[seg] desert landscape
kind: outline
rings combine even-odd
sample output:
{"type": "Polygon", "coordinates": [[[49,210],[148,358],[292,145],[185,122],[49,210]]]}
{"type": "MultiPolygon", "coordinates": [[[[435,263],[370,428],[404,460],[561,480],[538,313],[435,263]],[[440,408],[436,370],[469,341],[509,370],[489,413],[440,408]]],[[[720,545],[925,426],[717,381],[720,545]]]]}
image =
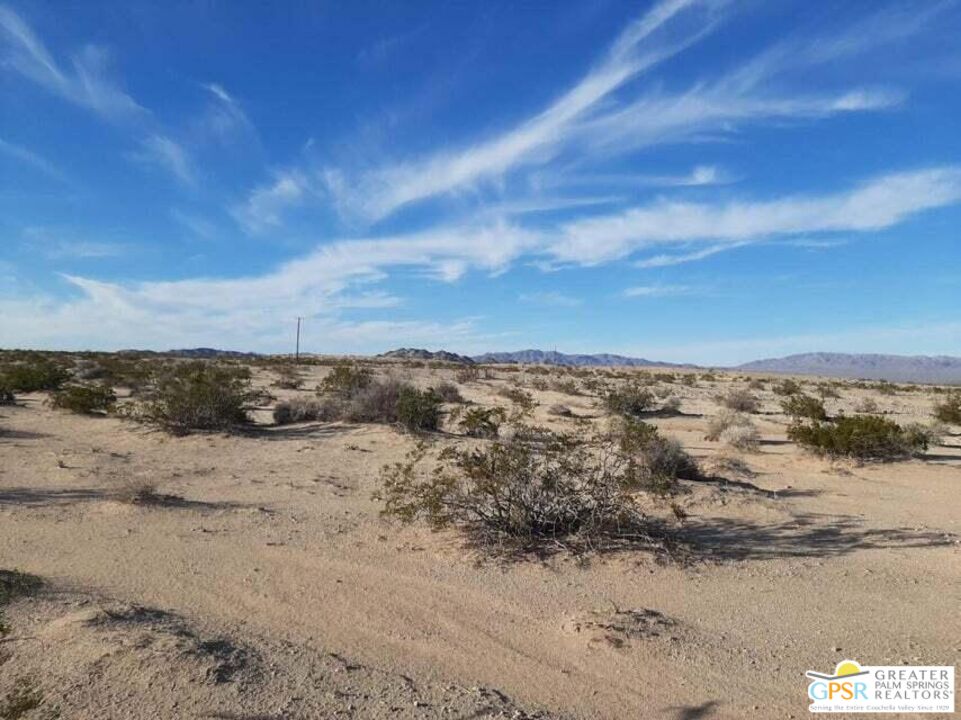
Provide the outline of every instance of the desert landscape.
{"type": "Polygon", "coordinates": [[[408,359],[258,356],[199,360],[160,354],[4,352],[6,386],[0,411],[0,560],[4,635],[0,639],[0,718],[678,718],[799,718],[807,714],[805,673],[852,657],[875,664],[956,665],[961,651],[961,519],[957,506],[961,459],[957,390],[950,387],[674,368],[581,368],[408,359]],[[819,449],[798,428],[841,428],[845,418],[882,418],[901,432],[851,458],[841,446],[819,449]]]}

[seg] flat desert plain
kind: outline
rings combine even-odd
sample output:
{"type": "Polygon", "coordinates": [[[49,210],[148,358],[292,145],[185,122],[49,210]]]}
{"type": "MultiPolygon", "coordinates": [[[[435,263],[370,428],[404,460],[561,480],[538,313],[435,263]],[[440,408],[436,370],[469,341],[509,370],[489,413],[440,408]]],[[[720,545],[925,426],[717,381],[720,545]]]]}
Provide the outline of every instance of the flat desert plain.
{"type": "MultiPolygon", "coordinates": [[[[38,577],[43,584],[5,606],[9,631],[0,644],[0,708],[22,702],[24,718],[610,718],[800,718],[808,715],[805,670],[831,671],[845,657],[867,664],[958,665],[961,648],[961,436],[949,425],[922,456],[905,461],[861,464],[816,456],[788,441],[775,378],[683,371],[597,370],[493,366],[460,383],[457,368],[416,363],[366,363],[380,376],[395,375],[422,387],[455,381],[468,407],[512,406],[499,391],[517,385],[535,398],[530,422],[557,430],[602,431],[611,420],[598,393],[583,388],[586,377],[617,383],[639,378],[677,410],[645,417],[710,470],[703,481],[681,481],[669,498],[645,497],[645,511],[667,523],[689,550],[681,557],[640,549],[504,557],[467,544],[458,528],[440,530],[381,516],[381,467],[399,461],[423,439],[387,425],[337,422],[272,423],[273,405],[296,396],[312,397],[330,366],[305,363],[301,389],[277,389],[271,368],[253,365],[253,382],[273,395],[250,413],[254,424],[238,432],[173,435],[119,416],[81,416],[50,407],[45,393],[25,393],[0,410],[0,567],[38,577]],[[721,411],[717,397],[751,382],[760,406],[750,417],[762,435],[759,449],[741,452],[704,438],[709,421],[721,411]],[[131,501],[131,487],[152,486],[154,502],[131,501]],[[574,380],[577,394],[559,390],[558,380],[574,380]]],[[[930,422],[938,394],[924,386],[887,391],[840,381],[826,409],[850,414],[868,398],[897,423],[930,422]]],[[[447,423],[426,441],[436,447],[468,442],[447,423]]],[[[798,378],[812,395],[818,379],[798,378]]]]}

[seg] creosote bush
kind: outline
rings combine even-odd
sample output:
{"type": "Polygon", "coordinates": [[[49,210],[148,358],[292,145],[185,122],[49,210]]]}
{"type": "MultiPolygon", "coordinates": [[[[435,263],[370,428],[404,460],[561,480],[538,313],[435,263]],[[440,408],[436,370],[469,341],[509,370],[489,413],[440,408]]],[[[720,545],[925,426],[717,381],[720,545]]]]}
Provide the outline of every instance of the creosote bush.
{"type": "Polygon", "coordinates": [[[630,487],[643,489],[662,494],[668,493],[675,489],[679,479],[696,480],[702,475],[696,462],[675,439],[662,436],[655,426],[630,417],[613,420],[608,439],[615,444],[621,455],[628,459],[629,466],[625,474],[625,481],[630,487]]]}
{"type": "Polygon", "coordinates": [[[284,389],[299,389],[303,384],[303,379],[297,366],[290,363],[283,363],[274,368],[276,379],[273,386],[284,389]]]}
{"type": "Polygon", "coordinates": [[[935,405],[934,414],[939,421],[952,424],[961,425],[961,392],[953,392],[940,403],[935,405]]]}
{"type": "Polygon", "coordinates": [[[475,407],[466,409],[458,423],[458,428],[467,436],[479,438],[493,438],[497,437],[501,424],[506,420],[507,414],[502,407],[486,408],[475,407]]]}
{"type": "Polygon", "coordinates": [[[544,551],[564,547],[571,549],[608,548],[637,543],[653,546],[652,523],[639,509],[631,492],[631,460],[609,442],[596,453],[585,445],[560,439],[536,445],[521,441],[496,441],[481,448],[465,449],[451,447],[442,451],[432,469],[421,469],[427,448],[420,446],[404,462],[386,466],[381,473],[382,489],[377,496],[384,501],[383,513],[409,523],[422,518],[434,529],[453,528],[464,530],[477,545],[492,550],[508,547],[518,550],[544,551]]]}
{"type": "Polygon", "coordinates": [[[31,392],[56,390],[69,379],[70,375],[68,371],[60,365],[45,358],[20,362],[6,366],[0,373],[0,386],[13,393],[20,392],[31,392]]]}
{"type": "Polygon", "coordinates": [[[157,425],[175,434],[186,434],[192,431],[228,431],[248,422],[247,408],[257,397],[246,377],[236,369],[199,361],[181,364],[162,372],[156,377],[145,401],[132,413],[134,417],[150,424],[157,425]]]}
{"type": "Polygon", "coordinates": [[[788,378],[772,385],[772,390],[776,395],[788,396],[800,393],[802,390],[801,385],[795,380],[788,378]]]}
{"type": "Polygon", "coordinates": [[[609,412],[618,415],[630,417],[636,417],[651,410],[655,404],[655,398],[652,392],[636,382],[631,382],[608,392],[605,398],[605,405],[609,412]]]}
{"type": "Polygon", "coordinates": [[[373,377],[369,369],[342,362],[333,366],[328,374],[321,383],[319,390],[346,399],[351,398],[371,384],[373,377]]]}
{"type": "Polygon", "coordinates": [[[111,412],[116,403],[116,395],[111,387],[104,385],[95,386],[75,385],[69,385],[51,395],[51,407],[67,410],[79,414],[99,414],[111,412]]]}
{"type": "Polygon", "coordinates": [[[443,402],[448,403],[463,403],[464,400],[457,385],[448,381],[440,381],[433,389],[443,402]]]}
{"type": "Polygon", "coordinates": [[[760,404],[757,398],[747,390],[742,388],[733,388],[724,395],[718,398],[719,403],[730,410],[749,413],[754,413],[758,411],[760,404]]]}
{"type": "Polygon", "coordinates": [[[903,428],[896,423],[883,417],[870,415],[848,417],[841,416],[832,422],[813,421],[808,424],[794,424],[788,430],[788,437],[813,452],[834,457],[848,457],[868,461],[889,461],[909,458],[926,450],[928,445],[928,436],[914,428],[903,428]]]}
{"type": "Polygon", "coordinates": [[[441,399],[432,388],[424,391],[409,385],[402,387],[398,397],[396,406],[397,420],[406,429],[412,431],[436,431],[439,427],[441,407],[441,399]]]}
{"type": "Polygon", "coordinates": [[[808,419],[818,421],[822,421],[828,418],[823,401],[808,395],[802,393],[798,393],[790,396],[781,402],[781,406],[784,413],[790,417],[794,422],[798,422],[803,419],[808,419]]]}

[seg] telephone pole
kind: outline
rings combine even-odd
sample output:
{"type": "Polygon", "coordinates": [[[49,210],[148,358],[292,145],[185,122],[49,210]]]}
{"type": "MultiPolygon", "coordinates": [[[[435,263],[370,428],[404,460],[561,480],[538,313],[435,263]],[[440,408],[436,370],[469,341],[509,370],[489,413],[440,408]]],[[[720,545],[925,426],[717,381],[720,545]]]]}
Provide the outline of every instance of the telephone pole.
{"type": "Polygon", "coordinates": [[[299,362],[300,333],[302,317],[299,316],[295,319],[297,320],[296,335],[295,358],[295,362],[299,362]]]}

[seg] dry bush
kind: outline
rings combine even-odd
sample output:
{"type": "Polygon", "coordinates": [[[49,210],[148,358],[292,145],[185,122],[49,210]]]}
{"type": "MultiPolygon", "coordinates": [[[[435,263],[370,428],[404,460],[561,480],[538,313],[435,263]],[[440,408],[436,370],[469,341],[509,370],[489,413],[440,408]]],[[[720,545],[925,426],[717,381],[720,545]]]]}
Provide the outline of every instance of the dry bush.
{"type": "Polygon", "coordinates": [[[283,363],[274,368],[276,378],[273,384],[278,388],[295,390],[301,388],[304,381],[299,369],[296,365],[288,363],[283,363]]]}
{"type": "Polygon", "coordinates": [[[854,409],[856,413],[863,414],[877,414],[879,410],[879,406],[875,400],[871,398],[864,398],[856,404],[854,409]]]}
{"type": "Polygon", "coordinates": [[[477,366],[469,365],[458,370],[455,374],[455,379],[458,383],[463,384],[479,380],[480,376],[480,370],[477,366]]]}
{"type": "Polygon", "coordinates": [[[43,584],[41,578],[14,570],[0,570],[0,639],[8,634],[10,629],[5,621],[3,609],[8,604],[19,597],[36,592],[43,584]]]}
{"type": "Polygon", "coordinates": [[[156,484],[147,480],[130,479],[125,481],[115,496],[118,501],[135,505],[160,505],[167,501],[169,497],[163,494],[158,493],[156,484]]]}
{"type": "Polygon", "coordinates": [[[661,408],[661,412],[667,414],[675,414],[680,413],[681,401],[679,397],[673,395],[666,398],[663,403],[661,408]]]}
{"type": "Polygon", "coordinates": [[[70,385],[52,394],[50,401],[52,407],[67,410],[74,413],[91,415],[108,413],[112,410],[116,403],[117,398],[112,388],[106,385],[96,386],[70,385]]]}
{"type": "Polygon", "coordinates": [[[707,431],[704,439],[709,441],[716,442],[721,440],[721,435],[730,428],[738,426],[745,427],[753,427],[753,422],[748,416],[733,410],[725,409],[714,416],[708,421],[707,431]]]}
{"type": "Polygon", "coordinates": [[[781,402],[781,406],[784,413],[790,417],[794,422],[798,422],[803,419],[809,419],[817,421],[822,421],[827,419],[827,413],[823,401],[802,393],[798,393],[790,396],[781,402]]]}
{"type": "Polygon", "coordinates": [[[440,397],[443,402],[448,403],[463,403],[465,401],[457,385],[448,381],[442,381],[433,387],[434,392],[440,397]]]}
{"type": "Polygon", "coordinates": [[[561,380],[556,380],[552,382],[550,387],[556,392],[573,396],[578,396],[582,394],[577,382],[572,379],[565,379],[561,380]]]}
{"type": "Polygon", "coordinates": [[[338,419],[342,414],[342,406],[333,399],[302,398],[298,397],[278,403],[273,410],[273,418],[275,423],[279,425],[313,421],[329,422],[338,419]]]}
{"type": "Polygon", "coordinates": [[[935,405],[934,412],[934,416],[941,422],[961,425],[961,392],[955,392],[952,393],[942,402],[935,405]]]}
{"type": "Polygon", "coordinates": [[[9,388],[1,384],[0,385],[0,406],[15,404],[16,399],[13,391],[9,388]]]}
{"type": "Polygon", "coordinates": [[[550,385],[547,380],[541,377],[534,377],[530,382],[530,386],[534,389],[543,392],[550,390],[550,385]]]}
{"type": "Polygon", "coordinates": [[[653,525],[639,509],[629,490],[631,461],[611,443],[595,453],[584,446],[563,441],[536,446],[516,440],[508,442],[496,441],[480,449],[448,448],[441,453],[435,466],[426,472],[420,468],[426,450],[420,446],[405,462],[387,466],[381,471],[382,489],[378,495],[385,503],[383,513],[409,523],[422,518],[434,529],[455,528],[463,530],[474,543],[487,550],[510,549],[543,552],[560,547],[578,550],[618,547],[626,544],[654,546],[653,525]]]}
{"type": "Polygon", "coordinates": [[[750,380],[748,384],[748,389],[756,391],[764,391],[766,388],[764,382],[759,379],[755,378],[750,380]]]}
{"type": "Polygon", "coordinates": [[[721,442],[730,447],[741,451],[754,452],[759,449],[761,440],[760,434],[756,427],[752,424],[732,425],[724,429],[721,433],[719,438],[721,442]]]}
{"type": "Polygon", "coordinates": [[[840,417],[833,421],[825,423],[814,421],[807,425],[796,424],[787,429],[789,438],[815,453],[835,457],[848,457],[868,461],[889,461],[909,458],[926,450],[928,445],[928,438],[924,432],[920,432],[915,428],[903,428],[896,423],[880,416],[861,415],[850,417],[840,417]]]}
{"type": "Polygon", "coordinates": [[[733,388],[724,395],[716,399],[719,403],[728,409],[740,412],[753,413],[758,411],[760,404],[758,399],[746,389],[738,388],[733,388]]]}

